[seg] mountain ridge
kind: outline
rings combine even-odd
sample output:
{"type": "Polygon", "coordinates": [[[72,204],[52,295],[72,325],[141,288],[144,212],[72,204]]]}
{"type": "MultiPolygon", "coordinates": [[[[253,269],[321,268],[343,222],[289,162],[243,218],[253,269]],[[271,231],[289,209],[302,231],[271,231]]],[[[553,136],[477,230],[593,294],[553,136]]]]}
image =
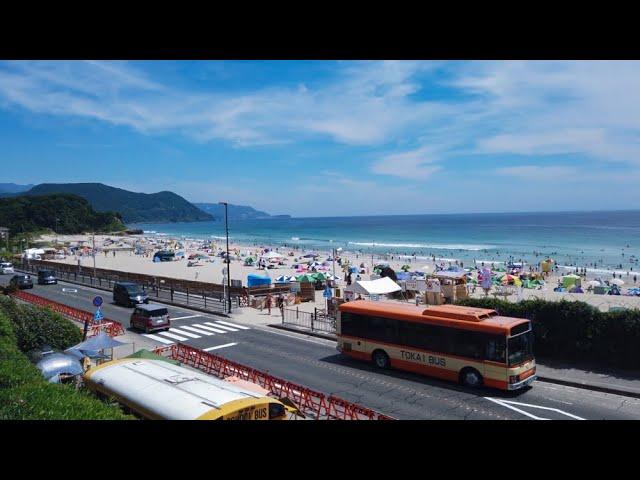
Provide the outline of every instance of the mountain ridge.
{"type": "Polygon", "coordinates": [[[163,191],[152,194],[133,192],[99,183],[82,183],[50,184],[44,183],[36,185],[29,190],[20,194],[29,196],[59,193],[68,193],[77,195],[87,200],[97,212],[113,211],[118,212],[125,223],[211,221],[214,217],[199,209],[182,197],[170,191],[163,191]]]}

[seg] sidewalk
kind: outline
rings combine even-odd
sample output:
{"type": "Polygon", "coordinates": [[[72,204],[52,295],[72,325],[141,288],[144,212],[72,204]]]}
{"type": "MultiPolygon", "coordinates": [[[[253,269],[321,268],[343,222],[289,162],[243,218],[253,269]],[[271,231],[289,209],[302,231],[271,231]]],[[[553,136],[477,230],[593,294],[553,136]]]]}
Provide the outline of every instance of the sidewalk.
{"type": "Polygon", "coordinates": [[[538,380],[594,390],[615,394],[640,398],[640,372],[618,370],[602,367],[586,365],[578,365],[542,359],[537,361],[537,370],[538,380]]]}

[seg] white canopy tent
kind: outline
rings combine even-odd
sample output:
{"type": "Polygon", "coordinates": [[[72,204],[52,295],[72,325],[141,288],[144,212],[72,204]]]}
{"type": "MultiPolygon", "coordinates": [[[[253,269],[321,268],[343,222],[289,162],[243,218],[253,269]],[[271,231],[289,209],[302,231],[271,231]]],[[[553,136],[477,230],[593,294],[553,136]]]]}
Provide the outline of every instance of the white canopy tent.
{"type": "Polygon", "coordinates": [[[353,284],[345,288],[345,289],[357,294],[370,295],[382,295],[392,293],[403,289],[389,277],[383,277],[375,280],[365,281],[361,280],[357,281],[353,284]]]}
{"type": "Polygon", "coordinates": [[[273,259],[278,259],[285,258],[285,256],[276,252],[272,251],[269,251],[269,252],[261,256],[263,257],[260,257],[266,259],[270,260],[273,259]]]}

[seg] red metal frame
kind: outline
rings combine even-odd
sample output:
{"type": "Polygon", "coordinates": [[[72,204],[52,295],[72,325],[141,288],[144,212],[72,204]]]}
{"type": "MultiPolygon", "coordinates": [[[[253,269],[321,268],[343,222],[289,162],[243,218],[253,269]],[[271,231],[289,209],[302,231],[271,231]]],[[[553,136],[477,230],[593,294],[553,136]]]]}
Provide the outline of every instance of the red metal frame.
{"type": "Polygon", "coordinates": [[[82,324],[79,328],[83,328],[85,321],[89,322],[90,328],[87,334],[88,337],[94,336],[103,331],[112,337],[124,334],[124,328],[121,323],[113,320],[105,319],[98,321],[94,321],[94,315],[90,312],[73,308],[55,301],[44,298],[34,294],[22,291],[18,291],[10,294],[19,299],[32,304],[48,308],[55,312],[59,313],[68,318],[82,324]]]}
{"type": "Polygon", "coordinates": [[[393,418],[382,414],[371,409],[352,403],[338,397],[326,395],[322,393],[287,381],[260,371],[229,360],[211,353],[180,343],[167,346],[155,347],[154,352],[161,355],[168,356],[185,364],[221,378],[232,376],[255,383],[268,390],[278,398],[289,398],[306,415],[315,419],[344,420],[393,420],[393,418]]]}

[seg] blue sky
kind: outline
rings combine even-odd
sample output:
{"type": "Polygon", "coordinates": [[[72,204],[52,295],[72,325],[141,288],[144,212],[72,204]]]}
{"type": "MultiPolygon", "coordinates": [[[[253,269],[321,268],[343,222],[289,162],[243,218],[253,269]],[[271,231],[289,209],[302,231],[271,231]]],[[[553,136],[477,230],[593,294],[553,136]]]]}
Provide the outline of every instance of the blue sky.
{"type": "Polygon", "coordinates": [[[140,192],[173,191],[192,201],[245,204],[274,213],[310,216],[516,211],[629,209],[640,208],[640,62],[605,61],[350,61],[20,61],[0,63],[0,153],[3,165],[1,182],[30,183],[55,182],[100,182],[140,192]]]}

